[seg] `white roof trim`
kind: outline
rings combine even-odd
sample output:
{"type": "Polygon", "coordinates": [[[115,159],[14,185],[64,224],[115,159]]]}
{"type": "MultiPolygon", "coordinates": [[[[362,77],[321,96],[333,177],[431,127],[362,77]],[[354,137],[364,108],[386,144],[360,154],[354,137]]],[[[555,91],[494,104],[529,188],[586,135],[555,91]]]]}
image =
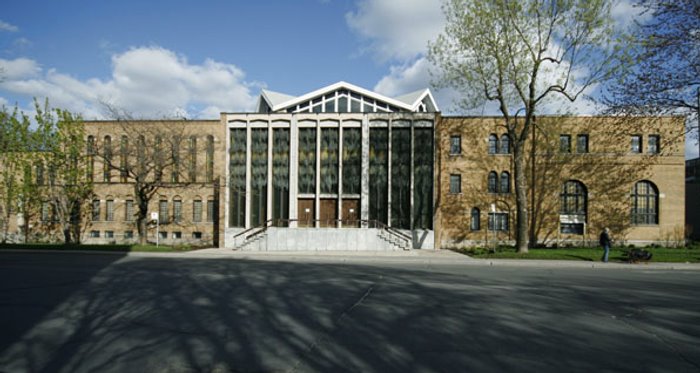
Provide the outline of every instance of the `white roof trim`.
{"type": "Polygon", "coordinates": [[[278,111],[282,109],[290,107],[324,94],[341,89],[346,89],[373,98],[407,110],[412,110],[412,106],[418,106],[416,105],[410,105],[400,101],[368,90],[343,81],[341,81],[314,91],[278,104],[271,105],[272,111],[278,111]]]}
{"type": "Polygon", "coordinates": [[[426,96],[428,97],[435,110],[435,112],[439,112],[440,111],[433,96],[428,88],[427,87],[424,91],[413,104],[412,110],[415,111],[423,100],[424,100],[426,96]]]}

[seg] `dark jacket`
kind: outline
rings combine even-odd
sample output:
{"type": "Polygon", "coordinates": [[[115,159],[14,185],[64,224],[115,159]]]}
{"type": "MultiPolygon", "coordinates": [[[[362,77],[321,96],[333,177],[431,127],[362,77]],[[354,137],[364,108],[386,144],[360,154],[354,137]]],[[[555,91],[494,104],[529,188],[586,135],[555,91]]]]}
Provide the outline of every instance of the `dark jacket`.
{"type": "Polygon", "coordinates": [[[600,235],[600,240],[599,238],[600,245],[604,247],[606,246],[610,246],[611,242],[609,235],[604,230],[600,235]]]}

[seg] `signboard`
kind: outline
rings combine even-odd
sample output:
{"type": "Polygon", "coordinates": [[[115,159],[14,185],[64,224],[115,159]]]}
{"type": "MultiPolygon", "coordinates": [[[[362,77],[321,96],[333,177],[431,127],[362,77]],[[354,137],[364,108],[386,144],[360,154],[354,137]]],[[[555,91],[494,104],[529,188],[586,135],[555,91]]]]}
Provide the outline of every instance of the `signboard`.
{"type": "Polygon", "coordinates": [[[151,212],[151,220],[158,220],[159,218],[159,213],[157,212],[151,212]]]}

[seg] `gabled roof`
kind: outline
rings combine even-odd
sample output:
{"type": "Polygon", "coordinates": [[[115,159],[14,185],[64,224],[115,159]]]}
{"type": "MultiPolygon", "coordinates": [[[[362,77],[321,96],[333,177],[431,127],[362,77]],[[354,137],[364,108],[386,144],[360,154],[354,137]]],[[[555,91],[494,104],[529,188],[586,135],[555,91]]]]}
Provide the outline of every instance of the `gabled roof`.
{"type": "Polygon", "coordinates": [[[428,88],[395,98],[389,97],[363,88],[343,81],[338,82],[300,96],[293,96],[264,89],[261,93],[260,100],[264,100],[270,108],[271,112],[280,112],[316,97],[325,95],[342,89],[366,96],[374,99],[397,107],[407,111],[417,111],[420,104],[425,102],[430,107],[431,111],[438,111],[438,108],[428,88]]]}

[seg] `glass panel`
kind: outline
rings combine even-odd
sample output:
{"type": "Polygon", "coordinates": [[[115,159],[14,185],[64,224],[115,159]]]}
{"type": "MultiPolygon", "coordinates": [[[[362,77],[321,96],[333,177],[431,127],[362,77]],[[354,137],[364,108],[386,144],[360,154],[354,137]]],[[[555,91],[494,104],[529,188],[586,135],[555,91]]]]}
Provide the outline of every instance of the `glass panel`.
{"type": "Polygon", "coordinates": [[[498,139],[496,135],[495,134],[491,134],[490,136],[489,134],[488,149],[488,153],[491,154],[495,154],[497,153],[498,145],[498,139]]]}
{"type": "Polygon", "coordinates": [[[289,129],[275,129],[273,132],[273,164],[272,175],[273,191],[273,212],[272,217],[276,220],[285,220],[281,222],[276,222],[275,225],[280,226],[288,226],[286,221],[289,217],[289,165],[290,133],[289,129]]]}
{"type": "Polygon", "coordinates": [[[328,113],[336,112],[335,107],[335,99],[327,99],[325,102],[325,106],[324,110],[327,114],[328,113]]]}
{"type": "Polygon", "coordinates": [[[325,128],[321,130],[321,143],[320,164],[321,179],[320,192],[326,194],[338,194],[338,163],[339,141],[339,130],[336,128],[325,128]]]}
{"type": "Polygon", "coordinates": [[[251,226],[255,227],[263,225],[267,218],[267,191],[268,153],[268,129],[251,129],[251,205],[250,218],[251,226]]]}
{"type": "Polygon", "coordinates": [[[176,223],[180,223],[182,219],[182,201],[180,200],[177,200],[173,201],[173,221],[176,223]]]}
{"type": "Polygon", "coordinates": [[[414,132],[414,217],[413,228],[432,229],[433,179],[433,132],[432,128],[416,128],[414,132]]]}
{"type": "Polygon", "coordinates": [[[577,138],[577,153],[588,153],[588,136],[586,135],[578,135],[577,138]]]}
{"type": "Polygon", "coordinates": [[[571,139],[569,135],[560,135],[560,152],[565,153],[570,153],[571,151],[571,139]]]}
{"type": "Polygon", "coordinates": [[[450,154],[456,155],[461,153],[461,136],[451,136],[450,141],[450,154]]]}
{"type": "Polygon", "coordinates": [[[164,224],[168,223],[168,204],[167,200],[163,200],[159,201],[159,222],[160,224],[164,224]]]}
{"type": "Polygon", "coordinates": [[[246,129],[232,129],[230,133],[230,156],[229,171],[230,175],[229,184],[230,191],[229,212],[229,227],[245,227],[245,207],[246,179],[246,150],[247,144],[246,129]]]}
{"type": "Polygon", "coordinates": [[[299,153],[298,186],[300,194],[315,194],[316,151],[316,128],[301,128],[299,131],[299,153]]]}
{"type": "Polygon", "coordinates": [[[370,128],[370,152],[369,159],[370,163],[369,176],[369,183],[370,187],[369,196],[369,219],[379,221],[386,224],[388,219],[387,209],[388,201],[387,197],[388,179],[388,129],[384,128],[370,128]]]}
{"type": "Polygon", "coordinates": [[[196,200],[194,201],[193,202],[193,222],[201,222],[202,220],[202,201],[200,200],[196,200]]]}
{"type": "Polygon", "coordinates": [[[391,188],[391,225],[397,228],[410,229],[410,175],[411,147],[410,128],[392,128],[391,171],[392,183],[391,188]]]}
{"type": "Polygon", "coordinates": [[[343,112],[347,112],[348,108],[347,98],[346,96],[342,96],[338,98],[338,112],[345,113],[343,112]]]}
{"type": "Polygon", "coordinates": [[[343,194],[361,194],[361,130],[358,128],[343,129],[343,194]]]}
{"type": "Polygon", "coordinates": [[[361,105],[360,101],[354,99],[352,100],[351,101],[351,112],[361,112],[361,105]]]}
{"type": "Polygon", "coordinates": [[[503,134],[501,137],[500,142],[500,151],[498,151],[502,154],[509,154],[510,152],[510,140],[507,134],[503,134]]]}
{"type": "Polygon", "coordinates": [[[480,229],[480,210],[477,208],[473,208],[471,212],[471,223],[470,228],[475,231],[480,229]]]}

